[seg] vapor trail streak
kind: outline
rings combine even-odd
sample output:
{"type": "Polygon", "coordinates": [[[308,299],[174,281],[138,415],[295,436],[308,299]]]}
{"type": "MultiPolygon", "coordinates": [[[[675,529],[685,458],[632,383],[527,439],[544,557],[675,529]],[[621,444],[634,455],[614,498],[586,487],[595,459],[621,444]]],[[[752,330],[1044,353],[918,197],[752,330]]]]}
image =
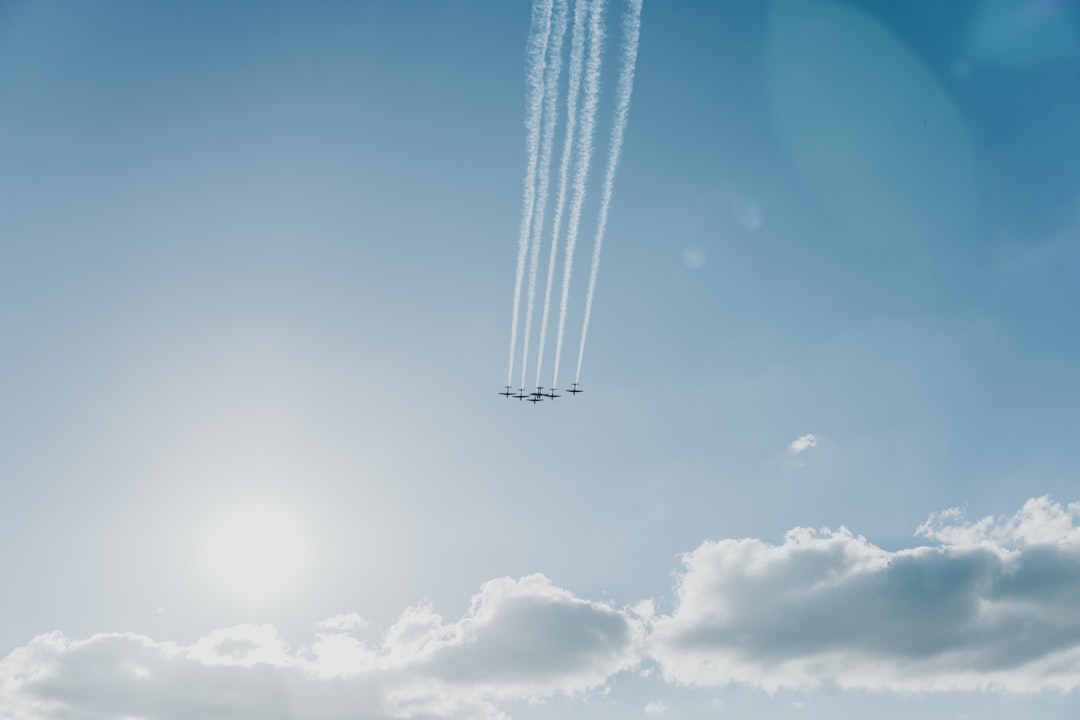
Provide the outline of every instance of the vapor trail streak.
{"type": "Polygon", "coordinates": [[[531,334],[537,282],[539,254],[542,243],[549,184],[551,159],[557,120],[559,78],[561,74],[563,46],[567,22],[567,0],[554,0],[552,38],[548,45],[543,91],[542,134],[534,215],[531,225],[531,251],[525,323],[522,345],[521,387],[524,387],[528,361],[528,352],[531,334]]]}
{"type": "Polygon", "coordinates": [[[536,386],[540,383],[550,308],[550,304],[555,273],[558,247],[566,201],[566,193],[569,176],[569,169],[577,122],[577,109],[584,63],[586,11],[589,0],[576,0],[574,8],[573,30],[571,40],[570,63],[568,83],[567,115],[564,142],[560,163],[559,180],[553,224],[551,245],[537,355],[536,386]]]}
{"type": "Polygon", "coordinates": [[[613,191],[613,185],[622,147],[632,93],[640,33],[642,0],[629,0],[629,6],[623,21],[624,41],[622,52],[622,65],[617,83],[615,120],[610,142],[608,162],[602,192],[597,229],[594,243],[590,275],[586,298],[575,381],[580,381],[581,369],[597,279],[602,247],[613,191]]]}
{"type": "Polygon", "coordinates": [[[586,182],[592,154],[595,134],[595,118],[599,94],[600,66],[604,36],[602,20],[605,0],[594,0],[590,6],[589,25],[588,54],[586,66],[583,111],[580,120],[580,138],[574,176],[573,190],[563,271],[561,301],[555,353],[552,387],[557,387],[557,382],[565,331],[573,257],[580,225],[581,214],[586,192],[586,182]]]}
{"type": "Polygon", "coordinates": [[[515,281],[509,354],[508,385],[512,382],[517,339],[522,285],[535,200],[535,183],[538,160],[540,127],[543,91],[544,61],[550,31],[552,0],[539,0],[533,4],[530,31],[527,47],[526,77],[527,99],[526,128],[527,132],[526,145],[528,157],[525,179],[522,216],[515,281]]]}

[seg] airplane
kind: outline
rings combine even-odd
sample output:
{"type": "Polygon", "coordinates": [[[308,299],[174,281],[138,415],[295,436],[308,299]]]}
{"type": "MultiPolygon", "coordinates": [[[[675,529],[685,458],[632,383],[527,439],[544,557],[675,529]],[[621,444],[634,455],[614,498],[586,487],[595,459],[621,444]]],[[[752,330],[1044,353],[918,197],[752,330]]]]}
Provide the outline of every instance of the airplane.
{"type": "Polygon", "coordinates": [[[505,391],[503,392],[497,393],[499,394],[508,397],[513,397],[513,393],[511,391],[511,386],[505,386],[505,391]]]}
{"type": "Polygon", "coordinates": [[[537,391],[535,391],[529,394],[535,397],[538,397],[543,395],[542,390],[543,390],[543,386],[538,386],[536,390],[537,391]]]}
{"type": "Polygon", "coordinates": [[[535,393],[530,396],[526,398],[530,402],[534,403],[534,404],[543,400],[543,396],[539,394],[535,393]]]}
{"type": "Polygon", "coordinates": [[[518,394],[512,396],[520,400],[525,399],[529,397],[528,395],[524,394],[524,390],[525,389],[521,388],[518,394]]]}
{"type": "Polygon", "coordinates": [[[566,391],[573,394],[575,394],[580,393],[585,391],[578,389],[578,383],[572,383],[573,387],[570,389],[566,391]]]}
{"type": "Polygon", "coordinates": [[[547,394],[541,393],[544,397],[551,399],[555,399],[556,398],[561,397],[561,395],[555,394],[553,387],[547,394]]]}

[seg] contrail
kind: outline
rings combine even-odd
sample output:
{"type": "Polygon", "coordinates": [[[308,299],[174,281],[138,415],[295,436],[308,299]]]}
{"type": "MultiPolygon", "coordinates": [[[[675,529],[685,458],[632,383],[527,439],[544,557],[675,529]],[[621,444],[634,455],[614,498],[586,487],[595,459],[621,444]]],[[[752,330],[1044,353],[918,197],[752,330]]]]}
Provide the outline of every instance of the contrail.
{"type": "Polygon", "coordinates": [[[524,191],[522,216],[515,281],[507,385],[512,383],[518,328],[522,285],[535,197],[535,180],[537,170],[545,56],[550,30],[551,13],[553,0],[540,0],[533,5],[526,64],[527,105],[526,122],[527,135],[526,144],[528,157],[524,191]]]}
{"type": "Polygon", "coordinates": [[[585,197],[587,176],[592,154],[595,131],[595,118],[599,93],[600,65],[604,35],[602,20],[605,0],[593,0],[590,7],[588,53],[586,68],[583,111],[580,121],[581,136],[578,151],[573,184],[574,193],[571,206],[563,271],[562,290],[554,363],[552,387],[557,387],[557,382],[564,336],[573,258],[580,222],[582,207],[585,197]]]}
{"type": "Polygon", "coordinates": [[[524,387],[528,361],[528,353],[535,302],[539,255],[542,239],[550,178],[550,164],[557,120],[558,86],[561,72],[563,46],[567,22],[567,0],[555,0],[552,18],[553,36],[548,44],[543,88],[542,135],[537,181],[538,185],[531,228],[531,251],[525,325],[522,343],[521,387],[524,387]]]}
{"type": "Polygon", "coordinates": [[[610,142],[608,163],[603,185],[598,224],[594,243],[589,283],[587,291],[575,381],[579,381],[598,273],[599,264],[612,196],[614,179],[621,152],[631,99],[640,32],[642,0],[629,0],[629,6],[623,21],[624,43],[622,50],[622,65],[617,83],[616,95],[617,101],[614,125],[610,142]]]}
{"type": "Polygon", "coordinates": [[[555,272],[559,237],[561,232],[563,215],[565,208],[569,169],[577,121],[577,107],[584,61],[586,12],[588,0],[576,0],[574,10],[573,29],[571,41],[570,63],[568,85],[567,115],[564,142],[559,171],[559,180],[553,224],[552,237],[537,356],[536,387],[540,383],[550,308],[550,303],[555,272]]]}

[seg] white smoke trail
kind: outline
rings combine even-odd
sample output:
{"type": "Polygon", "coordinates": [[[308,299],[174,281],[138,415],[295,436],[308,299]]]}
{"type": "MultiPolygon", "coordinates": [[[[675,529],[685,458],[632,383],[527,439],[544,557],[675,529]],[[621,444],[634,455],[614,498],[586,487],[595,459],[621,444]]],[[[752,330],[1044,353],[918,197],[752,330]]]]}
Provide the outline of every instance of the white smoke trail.
{"type": "Polygon", "coordinates": [[[530,32],[527,47],[526,77],[527,97],[526,127],[527,133],[526,144],[528,157],[524,191],[522,216],[515,281],[507,385],[512,383],[519,319],[522,284],[535,200],[535,181],[538,159],[545,54],[549,38],[552,4],[553,0],[540,0],[533,5],[530,32]]]}
{"type": "Polygon", "coordinates": [[[588,54],[586,67],[583,110],[580,120],[580,136],[573,186],[574,193],[571,206],[563,271],[562,290],[554,363],[552,387],[557,387],[558,376],[565,330],[565,323],[568,306],[569,288],[574,254],[586,188],[586,182],[593,149],[595,130],[595,118],[599,95],[600,65],[604,35],[602,20],[605,0],[594,0],[590,6],[589,25],[588,54]]]}
{"type": "Polygon", "coordinates": [[[642,0],[629,0],[629,6],[623,20],[624,42],[622,50],[622,65],[617,83],[616,94],[617,101],[614,125],[610,142],[608,163],[603,185],[598,224],[594,243],[589,282],[586,296],[584,316],[575,381],[579,381],[598,273],[599,264],[612,196],[614,179],[621,152],[631,99],[640,32],[642,0]]]}
{"type": "Polygon", "coordinates": [[[552,16],[552,37],[549,43],[543,90],[542,134],[534,215],[531,225],[531,255],[529,265],[529,279],[525,323],[522,345],[521,387],[525,386],[528,361],[528,354],[535,302],[539,254],[541,248],[550,179],[550,166],[557,119],[559,78],[561,74],[563,46],[567,22],[567,0],[555,0],[552,16]]]}
{"type": "Polygon", "coordinates": [[[559,180],[553,224],[552,237],[537,355],[536,386],[540,383],[550,308],[550,304],[555,273],[558,247],[566,201],[569,169],[577,122],[577,108],[584,62],[586,12],[588,0],[575,0],[568,86],[567,115],[564,142],[560,163],[559,180]]]}

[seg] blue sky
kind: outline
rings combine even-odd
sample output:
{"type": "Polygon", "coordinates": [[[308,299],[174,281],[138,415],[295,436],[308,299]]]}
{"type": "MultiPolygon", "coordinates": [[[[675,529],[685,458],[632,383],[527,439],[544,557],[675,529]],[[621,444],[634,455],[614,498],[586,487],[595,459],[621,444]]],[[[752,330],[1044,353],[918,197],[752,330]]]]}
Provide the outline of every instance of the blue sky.
{"type": "MultiPolygon", "coordinates": [[[[0,11],[0,583],[0,718],[245,716],[510,717],[1067,717],[1080,679],[1080,616],[1064,602],[1079,584],[1076,431],[1080,235],[1080,6],[1067,0],[719,2],[645,0],[632,107],[617,177],[579,396],[527,407],[494,395],[504,382],[525,161],[525,51],[532,8],[522,2],[8,2],[0,11]],[[234,682],[236,706],[200,705],[178,687],[218,688],[234,682]],[[808,592],[820,571],[829,593],[808,592]]],[[[622,0],[610,0],[596,153],[578,256],[563,380],[571,373],[612,105],[622,0]]]]}

